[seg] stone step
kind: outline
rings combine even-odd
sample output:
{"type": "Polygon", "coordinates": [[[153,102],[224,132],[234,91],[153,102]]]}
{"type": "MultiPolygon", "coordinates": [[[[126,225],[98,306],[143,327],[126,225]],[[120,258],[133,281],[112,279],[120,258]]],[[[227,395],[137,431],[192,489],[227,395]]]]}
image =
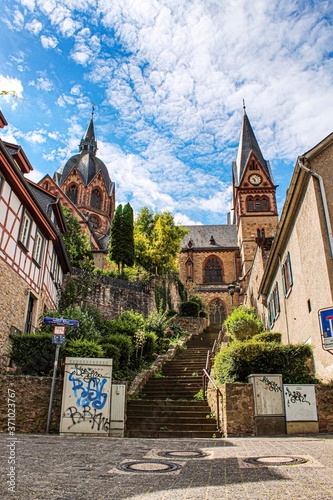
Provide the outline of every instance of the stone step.
{"type": "Polygon", "coordinates": [[[213,438],[221,438],[222,434],[216,429],[215,431],[198,431],[194,430],[186,431],[181,431],[163,430],[153,431],[148,429],[146,430],[129,430],[125,432],[126,437],[133,438],[157,438],[162,439],[181,438],[185,439],[198,438],[204,438],[208,439],[213,438]]]}
{"type": "Polygon", "coordinates": [[[129,422],[135,429],[139,431],[148,429],[152,431],[187,431],[196,432],[200,431],[210,432],[214,433],[217,429],[216,423],[215,419],[212,423],[205,424],[189,422],[191,423],[179,423],[172,421],[166,421],[150,422],[152,421],[142,419],[141,422],[137,419],[134,421],[129,422]]]}

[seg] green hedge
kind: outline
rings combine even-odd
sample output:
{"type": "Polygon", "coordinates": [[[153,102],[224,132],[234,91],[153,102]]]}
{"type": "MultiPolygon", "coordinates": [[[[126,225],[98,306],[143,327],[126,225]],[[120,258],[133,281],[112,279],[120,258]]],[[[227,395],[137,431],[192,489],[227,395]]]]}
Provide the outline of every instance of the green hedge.
{"type": "Polygon", "coordinates": [[[274,342],[281,343],[282,339],[282,334],[277,332],[263,332],[261,333],[256,335],[252,337],[252,340],[254,340],[258,342],[274,342]]]}
{"type": "Polygon", "coordinates": [[[292,383],[296,384],[305,383],[317,383],[318,381],[311,373],[308,363],[312,356],[312,347],[306,344],[284,345],[273,342],[257,342],[252,339],[251,340],[242,342],[235,341],[228,347],[220,352],[215,356],[214,367],[215,376],[220,383],[247,382],[247,377],[252,373],[282,374],[284,383],[292,383]]]}
{"type": "Polygon", "coordinates": [[[120,348],[115,345],[110,343],[111,344],[104,344],[103,347],[104,352],[104,356],[113,360],[113,371],[115,371],[119,370],[120,364],[121,352],[120,348]]]}
{"type": "Polygon", "coordinates": [[[47,376],[52,374],[55,356],[55,347],[52,343],[52,334],[47,333],[23,334],[18,334],[10,335],[11,348],[10,349],[9,355],[14,364],[21,367],[24,374],[31,375],[47,376]]]}
{"type": "Polygon", "coordinates": [[[157,347],[157,335],[153,332],[146,332],[145,335],[145,342],[143,346],[143,350],[142,354],[143,358],[147,359],[148,360],[152,359],[154,353],[156,353],[157,347]]]}
{"type": "Polygon", "coordinates": [[[99,358],[104,357],[104,351],[101,345],[99,345],[96,341],[90,340],[83,338],[73,338],[66,341],[65,348],[65,355],[69,357],[99,358]]]}
{"type": "Polygon", "coordinates": [[[119,362],[122,369],[129,365],[131,355],[133,351],[133,346],[131,337],[122,334],[116,335],[118,334],[111,334],[113,335],[108,335],[104,337],[101,341],[101,345],[103,346],[112,344],[118,348],[119,348],[119,362]]]}
{"type": "Polygon", "coordinates": [[[200,307],[198,303],[194,301],[189,301],[185,302],[182,302],[180,306],[180,314],[181,316],[190,317],[198,317],[200,307]]]}
{"type": "Polygon", "coordinates": [[[244,306],[241,306],[234,309],[229,315],[224,322],[224,325],[228,332],[234,339],[241,340],[246,340],[262,332],[263,326],[261,320],[257,316],[253,308],[248,308],[244,306]]]}

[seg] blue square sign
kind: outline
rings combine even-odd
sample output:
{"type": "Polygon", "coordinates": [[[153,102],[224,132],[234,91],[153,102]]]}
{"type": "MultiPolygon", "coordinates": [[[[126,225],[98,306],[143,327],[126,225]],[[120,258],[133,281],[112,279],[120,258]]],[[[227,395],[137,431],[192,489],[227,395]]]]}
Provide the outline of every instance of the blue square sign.
{"type": "Polygon", "coordinates": [[[333,350],[333,307],[329,307],[331,308],[327,308],[319,310],[319,317],[322,335],[322,345],[324,349],[329,350],[333,350]]]}

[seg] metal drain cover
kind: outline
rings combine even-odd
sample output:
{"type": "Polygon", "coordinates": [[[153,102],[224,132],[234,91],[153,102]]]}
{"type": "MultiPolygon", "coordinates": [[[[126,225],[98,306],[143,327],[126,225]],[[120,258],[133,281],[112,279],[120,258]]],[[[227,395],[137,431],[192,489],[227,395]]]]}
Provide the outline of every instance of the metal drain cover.
{"type": "Polygon", "coordinates": [[[308,460],[302,457],[288,456],[264,456],[260,457],[255,457],[243,458],[243,462],[254,465],[259,466],[276,466],[297,465],[307,463],[308,460]]]}
{"type": "Polygon", "coordinates": [[[157,473],[159,474],[164,473],[168,473],[177,471],[181,469],[180,465],[175,463],[167,462],[160,460],[139,460],[135,461],[127,462],[121,464],[117,466],[117,469],[123,472],[140,473],[150,473],[157,473]]]}
{"type": "Polygon", "coordinates": [[[202,458],[208,456],[207,454],[201,451],[191,450],[187,451],[162,451],[158,452],[158,455],[163,457],[176,459],[177,458],[185,459],[198,458],[202,458]]]}

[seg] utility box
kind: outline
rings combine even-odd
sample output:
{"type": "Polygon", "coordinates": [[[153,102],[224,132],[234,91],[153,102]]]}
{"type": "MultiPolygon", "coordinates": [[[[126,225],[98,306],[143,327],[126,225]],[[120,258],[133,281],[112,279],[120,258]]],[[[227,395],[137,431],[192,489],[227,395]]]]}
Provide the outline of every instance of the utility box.
{"type": "Polygon", "coordinates": [[[109,435],[111,418],[112,363],[112,359],[100,358],[70,358],[66,357],[65,366],[63,392],[61,416],[60,429],[60,433],[81,434],[109,435]]]}
{"type": "Polygon", "coordinates": [[[126,390],[126,384],[118,384],[116,383],[112,385],[111,410],[111,414],[110,437],[124,437],[125,419],[126,390]]]}
{"type": "Polygon", "coordinates": [[[285,415],[283,393],[282,375],[278,374],[251,374],[248,378],[248,382],[253,384],[255,408],[255,416],[279,415],[284,416],[285,415]]]}
{"type": "Polygon", "coordinates": [[[248,382],[253,384],[254,403],[255,411],[255,427],[257,436],[280,435],[286,434],[285,414],[283,394],[282,374],[251,374],[248,378],[248,382]]]}
{"type": "Polygon", "coordinates": [[[286,415],[287,434],[311,433],[318,433],[319,429],[316,400],[315,387],[313,384],[284,384],[283,387],[286,415]]]}

